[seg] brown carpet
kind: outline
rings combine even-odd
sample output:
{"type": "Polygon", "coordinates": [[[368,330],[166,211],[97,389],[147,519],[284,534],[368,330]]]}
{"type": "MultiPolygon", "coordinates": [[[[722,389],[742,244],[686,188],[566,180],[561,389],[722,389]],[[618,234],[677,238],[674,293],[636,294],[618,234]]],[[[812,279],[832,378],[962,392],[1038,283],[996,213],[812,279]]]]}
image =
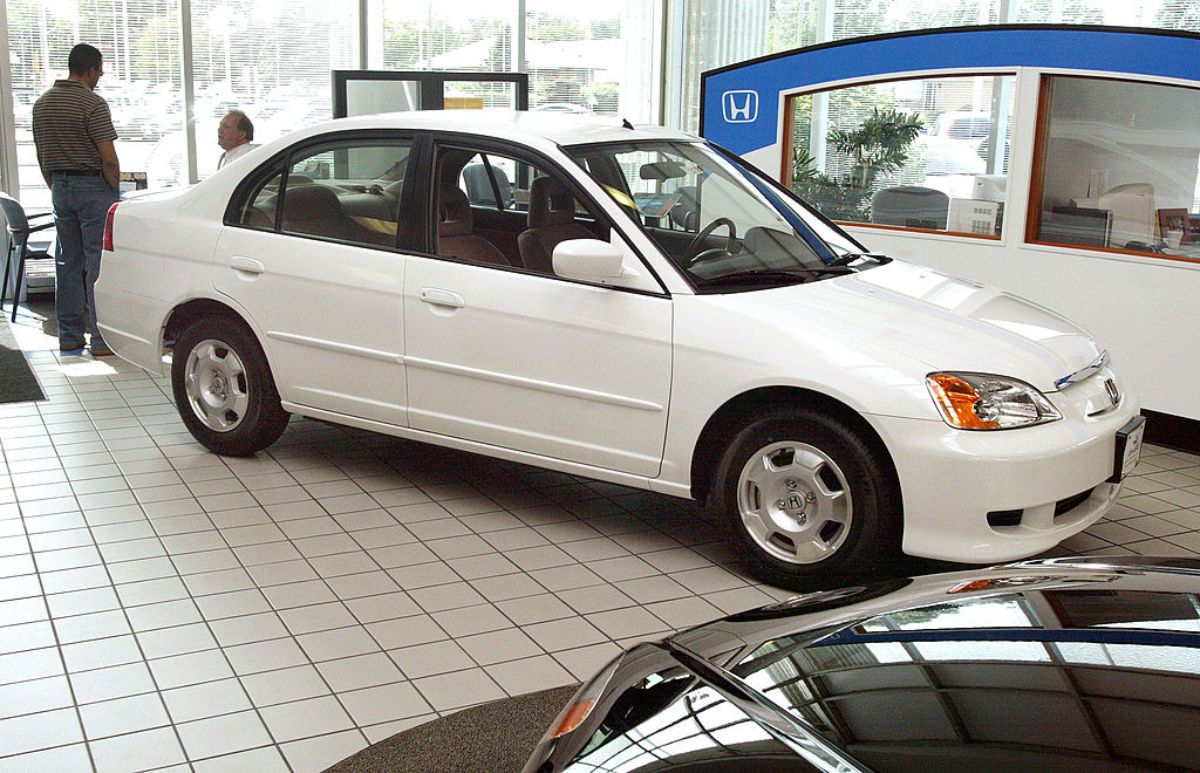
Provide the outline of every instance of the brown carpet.
{"type": "Polygon", "coordinates": [[[476,706],[396,734],[365,749],[329,768],[327,773],[425,773],[429,771],[453,771],[465,773],[499,773],[520,772],[533,748],[580,685],[572,685],[476,706]]]}

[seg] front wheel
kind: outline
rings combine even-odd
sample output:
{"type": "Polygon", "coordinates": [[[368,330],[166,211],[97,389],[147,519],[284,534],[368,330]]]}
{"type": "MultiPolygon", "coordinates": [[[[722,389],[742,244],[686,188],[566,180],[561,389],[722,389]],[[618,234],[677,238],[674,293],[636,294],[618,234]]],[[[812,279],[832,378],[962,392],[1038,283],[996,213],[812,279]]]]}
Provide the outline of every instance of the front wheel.
{"type": "Polygon", "coordinates": [[[763,417],[745,426],[730,442],[720,462],[714,484],[714,506],[732,533],[752,571],[773,583],[789,587],[806,578],[821,576],[834,578],[847,573],[873,573],[898,555],[902,513],[899,490],[891,465],[854,428],[836,418],[811,409],[791,409],[763,417]]]}
{"type": "Polygon", "coordinates": [[[172,385],[178,411],[189,431],[205,447],[219,454],[231,456],[246,456],[268,447],[283,433],[290,415],[283,410],[265,355],[250,330],[240,321],[222,317],[196,320],[177,337],[172,364],[172,385]]]}

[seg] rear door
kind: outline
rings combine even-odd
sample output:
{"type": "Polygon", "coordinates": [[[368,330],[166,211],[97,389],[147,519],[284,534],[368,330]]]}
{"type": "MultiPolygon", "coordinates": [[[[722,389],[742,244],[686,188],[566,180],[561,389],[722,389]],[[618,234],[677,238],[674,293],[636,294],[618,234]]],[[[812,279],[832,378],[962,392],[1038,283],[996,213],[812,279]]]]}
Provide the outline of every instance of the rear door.
{"type": "Polygon", "coordinates": [[[403,288],[406,255],[397,250],[399,216],[412,182],[407,174],[414,140],[397,134],[340,134],[309,142],[258,173],[242,191],[243,198],[218,243],[216,289],[234,300],[251,315],[266,338],[264,342],[282,400],[289,403],[396,425],[407,425],[407,395],[404,375],[403,288]]]}

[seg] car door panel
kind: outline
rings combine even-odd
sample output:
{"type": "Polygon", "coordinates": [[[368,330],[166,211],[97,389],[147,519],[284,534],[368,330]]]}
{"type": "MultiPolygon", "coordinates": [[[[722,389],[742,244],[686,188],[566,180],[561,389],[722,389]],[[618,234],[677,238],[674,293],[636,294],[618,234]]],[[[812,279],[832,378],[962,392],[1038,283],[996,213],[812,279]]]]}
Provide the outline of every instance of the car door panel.
{"type": "Polygon", "coordinates": [[[218,244],[216,290],[233,298],[252,315],[267,339],[263,342],[283,401],[400,425],[407,425],[407,395],[402,363],[403,349],[402,293],[405,255],[393,252],[248,229],[226,227],[218,244]]]}
{"type": "Polygon", "coordinates": [[[632,293],[524,273],[433,258],[411,256],[405,278],[406,369],[409,383],[409,412],[411,427],[563,460],[652,477],[660,468],[670,388],[672,307],[668,298],[632,293]]]}

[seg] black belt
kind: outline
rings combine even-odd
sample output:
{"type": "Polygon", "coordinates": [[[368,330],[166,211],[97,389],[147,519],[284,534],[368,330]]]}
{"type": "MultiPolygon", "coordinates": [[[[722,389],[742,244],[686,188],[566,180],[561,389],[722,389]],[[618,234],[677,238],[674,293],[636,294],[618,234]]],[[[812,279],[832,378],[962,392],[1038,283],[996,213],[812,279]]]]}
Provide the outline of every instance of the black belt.
{"type": "Polygon", "coordinates": [[[55,175],[76,176],[102,176],[102,170],[55,170],[51,173],[55,175]]]}

